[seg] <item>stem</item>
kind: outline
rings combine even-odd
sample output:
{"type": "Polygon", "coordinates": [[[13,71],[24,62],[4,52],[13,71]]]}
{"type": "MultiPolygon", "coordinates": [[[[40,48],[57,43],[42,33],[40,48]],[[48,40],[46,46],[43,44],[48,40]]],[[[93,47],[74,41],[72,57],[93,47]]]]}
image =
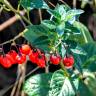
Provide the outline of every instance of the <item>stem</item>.
{"type": "Polygon", "coordinates": [[[61,44],[61,40],[59,40],[58,44],[54,47],[56,48],[61,44]]]}
{"type": "Polygon", "coordinates": [[[40,8],[39,7],[38,13],[39,11],[40,22],[42,21],[42,12],[40,8]]]}
{"type": "Polygon", "coordinates": [[[25,29],[26,29],[26,25],[22,19],[20,19],[21,22],[25,29]]]}
{"type": "Polygon", "coordinates": [[[27,17],[30,22],[30,17],[29,10],[27,10],[27,17]]]}
{"type": "MultiPolygon", "coordinates": [[[[21,87],[25,80],[26,69],[26,65],[27,61],[23,64],[18,66],[19,69],[21,73],[21,76],[18,83],[16,94],[16,96],[19,96],[21,87]]],[[[19,72],[19,74],[20,74],[20,73],[19,72]]],[[[22,95],[21,94],[21,96],[22,96],[22,95]]]]}
{"type": "Polygon", "coordinates": [[[76,0],[73,0],[73,8],[76,8],[76,0]]]}
{"type": "Polygon", "coordinates": [[[24,35],[23,34],[28,30],[26,28],[24,31],[20,33],[12,39],[9,40],[5,42],[0,44],[0,46],[4,45],[8,43],[10,43],[14,41],[20,37],[24,35]]]}
{"type": "Polygon", "coordinates": [[[17,89],[19,78],[20,80],[21,71],[19,67],[19,64],[18,66],[17,77],[16,81],[14,85],[10,96],[14,96],[16,91],[16,87],[17,89]]]}
{"type": "Polygon", "coordinates": [[[40,68],[38,67],[36,67],[36,68],[29,72],[26,76],[27,77],[33,73],[40,68]]]}
{"type": "Polygon", "coordinates": [[[62,60],[61,59],[60,65],[63,70],[65,74],[63,75],[66,75],[68,78],[70,76],[65,67],[63,63],[62,64],[62,60]]]}
{"type": "Polygon", "coordinates": [[[55,8],[55,5],[48,0],[46,0],[51,6],[55,8]]]}
{"type": "Polygon", "coordinates": [[[15,22],[21,18],[16,15],[10,18],[10,19],[6,21],[2,24],[0,24],[0,31],[4,30],[6,28],[11,25],[15,22]]]}
{"type": "Polygon", "coordinates": [[[17,8],[18,12],[20,9],[20,5],[22,0],[20,0],[17,8]]]}
{"type": "Polygon", "coordinates": [[[45,73],[49,73],[49,65],[47,63],[47,66],[45,68],[45,73]]]}
{"type": "Polygon", "coordinates": [[[29,24],[32,25],[32,24],[26,17],[22,15],[23,14],[19,12],[12,7],[10,3],[6,0],[2,0],[2,3],[5,5],[10,9],[16,14],[17,14],[29,24]]]}

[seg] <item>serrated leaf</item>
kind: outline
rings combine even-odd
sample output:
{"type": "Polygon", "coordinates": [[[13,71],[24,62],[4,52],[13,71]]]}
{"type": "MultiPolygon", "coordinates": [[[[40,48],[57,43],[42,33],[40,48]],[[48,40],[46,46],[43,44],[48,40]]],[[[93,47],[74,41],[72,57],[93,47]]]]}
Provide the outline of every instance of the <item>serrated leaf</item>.
{"type": "Polygon", "coordinates": [[[56,27],[56,31],[58,34],[58,35],[62,36],[64,34],[65,22],[62,22],[61,24],[56,27]]]}
{"type": "Polygon", "coordinates": [[[56,10],[49,9],[47,10],[48,12],[49,13],[55,17],[56,19],[60,20],[61,16],[56,10]]]}
{"type": "Polygon", "coordinates": [[[34,8],[41,8],[48,9],[49,8],[47,4],[46,4],[44,0],[21,0],[21,5],[26,9],[30,10],[34,8]]]}
{"type": "Polygon", "coordinates": [[[83,13],[84,13],[84,11],[80,9],[73,9],[69,10],[66,14],[66,18],[65,16],[66,20],[64,21],[70,21],[74,16],[79,15],[83,13]]]}
{"type": "Polygon", "coordinates": [[[82,74],[83,74],[83,71],[82,62],[79,55],[77,54],[72,54],[74,55],[75,63],[74,65],[77,70],[82,74]]]}
{"type": "Polygon", "coordinates": [[[77,34],[73,35],[75,34],[72,34],[68,36],[68,40],[74,40],[74,41],[79,43],[81,45],[89,42],[93,42],[92,36],[91,36],[89,31],[88,30],[86,26],[79,22],[75,21],[73,25],[75,27],[79,30],[80,34],[79,35],[77,34]]]}
{"type": "Polygon", "coordinates": [[[70,33],[76,35],[80,34],[80,30],[76,27],[75,26],[70,24],[71,23],[66,22],[65,25],[65,31],[66,33],[70,33]]]}
{"type": "Polygon", "coordinates": [[[62,58],[64,58],[66,53],[66,51],[65,47],[61,44],[61,52],[62,58]]]}
{"type": "Polygon", "coordinates": [[[65,40],[64,42],[70,46],[67,48],[71,49],[75,49],[77,46],[77,42],[76,42],[72,40],[65,40]]]}
{"type": "Polygon", "coordinates": [[[49,30],[48,28],[42,25],[31,25],[33,26],[28,26],[27,29],[28,29],[27,32],[24,33],[24,37],[34,46],[46,51],[48,51],[49,50],[48,45],[50,41],[48,38],[48,34],[49,30]]]}
{"type": "Polygon", "coordinates": [[[25,38],[30,42],[32,42],[38,37],[44,35],[46,36],[49,31],[48,28],[45,27],[41,25],[31,25],[33,26],[28,26],[27,29],[28,29],[27,32],[24,33],[25,38]]]}
{"type": "Polygon", "coordinates": [[[78,46],[74,49],[70,49],[73,53],[83,55],[87,55],[86,51],[84,50],[79,46],[78,46]]]}
{"type": "Polygon", "coordinates": [[[73,25],[75,26],[73,27],[75,27],[80,31],[81,35],[77,36],[79,35],[76,36],[76,35],[69,38],[73,38],[73,39],[81,44],[84,44],[89,42],[93,42],[92,36],[91,35],[86,26],[79,22],[77,22],[75,21],[73,25]]]}
{"type": "MultiPolygon", "coordinates": [[[[64,76],[64,71],[63,70],[59,70],[55,72],[52,76],[51,83],[50,84],[50,88],[51,88],[49,92],[49,96],[74,96],[75,94],[72,86],[68,78],[64,76]]],[[[78,79],[76,82],[75,80],[71,82],[75,83],[74,82],[76,83],[74,84],[77,88],[78,86],[78,79]]]]}
{"type": "Polygon", "coordinates": [[[50,43],[50,41],[47,36],[41,36],[37,38],[37,40],[36,38],[32,44],[33,45],[36,47],[41,49],[45,51],[46,53],[46,51],[50,51],[49,45],[50,43]]]}
{"type": "Polygon", "coordinates": [[[81,62],[82,60],[82,65],[83,67],[88,69],[89,70],[93,72],[96,72],[96,43],[94,42],[92,43],[85,44],[81,47],[85,50],[86,50],[87,54],[86,56],[80,56],[81,62]]]}
{"type": "Polygon", "coordinates": [[[39,74],[34,76],[28,77],[30,78],[26,80],[23,86],[23,91],[29,96],[47,96],[48,92],[50,88],[50,81],[52,74],[53,73],[47,73],[49,74],[42,73],[44,74],[39,74]]]}
{"type": "Polygon", "coordinates": [[[66,12],[70,10],[71,9],[69,5],[65,4],[60,4],[62,5],[57,4],[55,8],[55,10],[56,10],[60,13],[62,10],[62,13],[65,9],[66,12]],[[60,9],[61,11],[59,11],[60,9]]]}
{"type": "Polygon", "coordinates": [[[66,15],[66,9],[65,11],[64,6],[61,5],[59,6],[55,9],[60,15],[61,16],[61,20],[64,20],[66,15]]]}
{"type": "Polygon", "coordinates": [[[42,24],[50,29],[55,29],[56,27],[56,25],[54,21],[48,20],[44,20],[40,23],[42,24]]]}

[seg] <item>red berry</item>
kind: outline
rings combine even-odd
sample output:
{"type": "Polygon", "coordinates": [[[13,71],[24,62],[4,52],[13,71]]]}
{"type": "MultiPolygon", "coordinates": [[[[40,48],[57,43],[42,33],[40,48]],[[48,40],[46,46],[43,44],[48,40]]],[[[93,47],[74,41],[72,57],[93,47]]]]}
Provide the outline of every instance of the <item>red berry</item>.
{"type": "Polygon", "coordinates": [[[53,53],[50,57],[50,62],[55,65],[58,65],[60,63],[61,59],[60,55],[58,54],[54,55],[53,53]]]}
{"type": "Polygon", "coordinates": [[[9,52],[7,53],[12,57],[13,61],[13,65],[14,64],[18,63],[16,62],[16,58],[18,54],[17,55],[16,51],[12,50],[9,52]]]}
{"type": "Polygon", "coordinates": [[[40,54],[37,58],[37,65],[42,68],[44,68],[46,64],[45,57],[45,55],[44,54],[40,54]]]}
{"type": "Polygon", "coordinates": [[[25,44],[23,44],[20,49],[20,51],[23,55],[24,54],[28,55],[30,53],[31,49],[29,45],[25,44]]]}
{"type": "Polygon", "coordinates": [[[6,54],[6,58],[8,58],[11,62],[11,64],[15,64],[16,62],[16,61],[10,54],[6,54]]]}
{"type": "Polygon", "coordinates": [[[63,64],[64,64],[66,68],[71,68],[73,66],[74,62],[74,58],[71,54],[69,57],[65,57],[63,60],[63,64]]]}
{"type": "Polygon", "coordinates": [[[5,56],[1,55],[0,57],[0,61],[1,65],[5,68],[10,68],[12,65],[11,57],[7,54],[5,56]]]}
{"type": "Polygon", "coordinates": [[[37,63],[37,58],[39,54],[37,50],[36,51],[32,50],[31,52],[30,50],[29,57],[30,61],[33,63],[37,63]]]}
{"type": "Polygon", "coordinates": [[[19,56],[19,53],[16,57],[16,62],[19,64],[21,64],[25,62],[26,60],[26,55],[24,54],[20,54],[19,56]]]}

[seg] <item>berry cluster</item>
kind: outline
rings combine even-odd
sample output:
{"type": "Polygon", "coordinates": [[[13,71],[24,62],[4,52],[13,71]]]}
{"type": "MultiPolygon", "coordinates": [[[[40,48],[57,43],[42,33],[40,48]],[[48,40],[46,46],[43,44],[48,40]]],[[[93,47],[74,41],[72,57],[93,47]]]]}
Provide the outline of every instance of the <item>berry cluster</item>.
{"type": "Polygon", "coordinates": [[[52,54],[50,57],[50,62],[55,65],[57,65],[61,62],[61,58],[62,59],[63,63],[66,68],[71,68],[73,66],[74,62],[74,57],[72,55],[64,57],[63,60],[60,56],[59,54],[54,54],[56,55],[52,54]]]}
{"type": "Polygon", "coordinates": [[[38,49],[31,49],[29,45],[25,44],[23,44],[19,49],[19,50],[18,54],[15,50],[11,50],[6,54],[4,54],[0,56],[0,63],[3,67],[8,68],[9,68],[14,64],[18,64],[16,63],[20,64],[24,63],[26,60],[26,56],[29,56],[29,58],[32,63],[36,63],[38,66],[42,68],[45,67],[46,62],[44,53],[43,53],[38,49]]]}
{"type": "MultiPolygon", "coordinates": [[[[20,64],[24,63],[26,60],[26,56],[28,56],[30,61],[33,63],[37,64],[39,67],[44,68],[46,65],[46,58],[44,52],[42,52],[38,49],[34,48],[36,49],[33,48],[32,50],[31,47],[29,45],[25,44],[23,44],[19,49],[19,50],[18,54],[15,50],[11,50],[6,54],[4,54],[0,56],[0,63],[3,67],[8,68],[9,68],[14,64],[18,64],[16,63],[20,64]]],[[[74,63],[74,59],[72,55],[62,58],[61,57],[59,54],[51,54],[49,59],[52,64],[56,65],[60,64],[61,60],[62,60],[63,63],[66,68],[71,68],[72,67],[74,63]]]]}

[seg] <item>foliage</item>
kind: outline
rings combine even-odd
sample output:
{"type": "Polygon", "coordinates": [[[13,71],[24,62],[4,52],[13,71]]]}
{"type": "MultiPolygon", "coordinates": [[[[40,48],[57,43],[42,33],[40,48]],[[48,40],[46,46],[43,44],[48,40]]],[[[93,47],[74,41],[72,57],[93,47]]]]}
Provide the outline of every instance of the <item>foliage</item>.
{"type": "MultiPolygon", "coordinates": [[[[51,15],[50,20],[43,20],[40,25],[35,25],[29,26],[27,27],[28,31],[24,34],[25,38],[33,45],[39,48],[45,50],[43,51],[48,52],[51,50],[59,52],[62,57],[62,58],[66,56],[66,52],[68,54],[73,54],[75,59],[75,62],[74,66],[79,73],[73,73],[76,71],[71,68],[72,69],[66,69],[61,63],[61,68],[63,68],[63,70],[58,70],[51,75],[53,76],[47,79],[50,80],[51,80],[49,86],[49,90],[48,88],[46,96],[75,96],[77,94],[80,96],[85,96],[83,95],[91,96],[95,96],[95,94],[93,91],[94,89],[93,82],[90,81],[93,80],[94,80],[94,84],[96,83],[95,80],[94,74],[91,72],[95,72],[96,71],[95,64],[95,58],[96,60],[95,51],[95,47],[96,49],[95,43],[91,43],[93,42],[93,40],[88,30],[84,25],[77,21],[80,14],[84,12],[83,10],[77,9],[70,9],[68,6],[64,5],[60,5],[58,4],[53,11],[53,9],[47,9],[47,12],[51,15]],[[85,70],[88,70],[88,75],[82,78],[87,78],[84,80],[84,82],[80,76],[80,73],[82,77],[86,72],[85,70]],[[86,84],[85,81],[85,80],[86,80],[91,83],[86,84]],[[66,76],[66,72],[70,75],[68,76],[67,74],[66,76]],[[91,73],[93,76],[92,78],[90,75],[91,73]],[[43,45],[45,47],[42,47],[42,43],[43,45]],[[40,46],[37,45],[40,44],[40,46]],[[94,67],[93,65],[94,63],[94,67]],[[83,91],[84,89],[84,93],[83,91]]],[[[24,89],[26,86],[26,89],[32,91],[30,92],[34,92],[35,89],[35,87],[33,90],[29,87],[28,84],[31,78],[34,78],[35,76],[31,77],[25,82],[24,89]]],[[[40,89],[42,86],[42,85],[36,89],[43,92],[46,92],[45,89],[40,90],[40,89]]],[[[38,78],[38,84],[41,80],[41,78],[38,78]]],[[[31,84],[31,88],[32,87],[34,83],[34,80],[31,84]]],[[[46,75],[42,80],[47,78],[46,75]]],[[[44,84],[46,83],[47,86],[48,82],[46,81],[44,84]]],[[[24,91],[28,93],[29,95],[29,91],[24,91]]],[[[28,96],[34,96],[33,94],[32,94],[28,96]]],[[[42,94],[42,96],[45,96],[43,93],[42,94]]],[[[35,96],[39,96],[40,95],[35,95],[35,96]]],[[[37,93],[39,92],[35,91],[37,93]]]]}
{"type": "Polygon", "coordinates": [[[44,74],[39,74],[31,77],[26,81],[23,89],[25,92],[26,93],[30,96],[47,96],[48,92],[50,88],[49,83],[50,85],[50,80],[52,76],[52,74],[50,73],[46,74],[42,73],[44,74]]]}
{"type": "MultiPolygon", "coordinates": [[[[57,64],[61,68],[53,73],[47,73],[39,74],[32,76],[29,77],[24,83],[22,90],[29,96],[86,96],[96,96],[95,89],[96,91],[96,79],[95,75],[96,69],[96,61],[95,63],[96,57],[96,45],[91,36],[86,26],[79,22],[79,17],[84,11],[80,9],[72,9],[67,5],[61,4],[57,4],[55,8],[51,9],[44,0],[21,0],[19,4],[26,10],[29,12],[33,9],[44,9],[50,14],[50,18],[46,20],[46,19],[41,21],[39,25],[35,25],[31,24],[26,27],[26,31],[22,32],[24,37],[32,46],[31,54],[34,54],[36,50],[38,57],[40,61],[42,57],[45,65],[44,64],[45,69],[51,66],[50,57],[53,53],[55,55],[52,57],[56,57],[59,53],[60,57],[59,61],[60,60],[61,60],[59,65],[57,64]],[[76,62],[70,67],[68,67],[69,63],[73,61],[71,61],[66,64],[67,66],[62,62],[66,56],[66,59],[72,55],[74,58],[72,59],[76,62]],[[36,49],[35,51],[33,50],[36,49]]],[[[34,61],[38,61],[38,59],[34,60],[33,59],[34,55],[31,59],[34,61]]],[[[30,58],[29,54],[27,54],[30,58]]],[[[41,64],[39,60],[39,64],[41,64]]]]}

